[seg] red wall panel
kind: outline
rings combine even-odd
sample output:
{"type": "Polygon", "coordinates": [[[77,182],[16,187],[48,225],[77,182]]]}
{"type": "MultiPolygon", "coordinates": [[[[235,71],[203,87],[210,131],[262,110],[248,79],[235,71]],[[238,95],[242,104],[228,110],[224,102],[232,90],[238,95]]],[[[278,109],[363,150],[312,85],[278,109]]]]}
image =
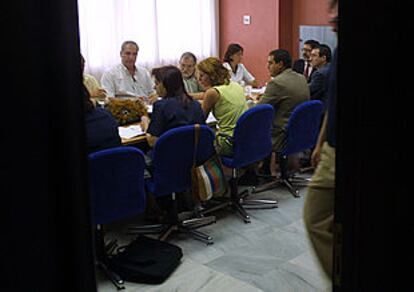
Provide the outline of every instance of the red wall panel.
{"type": "Polygon", "coordinates": [[[248,0],[219,0],[219,12],[220,56],[221,60],[229,43],[239,43],[244,49],[244,58],[243,62],[248,69],[262,85],[270,78],[266,66],[268,52],[274,49],[283,48],[291,52],[293,59],[298,58],[299,30],[299,25],[327,25],[328,21],[328,0],[258,0],[254,1],[248,0]],[[250,15],[251,19],[251,25],[243,25],[243,15],[250,15]]]}
{"type": "MultiPolygon", "coordinates": [[[[292,54],[295,60],[298,56],[299,32],[299,25],[328,25],[329,18],[328,9],[328,0],[293,0],[292,19],[292,54]]],[[[286,1],[291,1],[289,0],[283,0],[286,1]]]]}
{"type": "Polygon", "coordinates": [[[244,55],[243,62],[249,71],[254,75],[262,86],[269,78],[266,66],[267,64],[267,56],[270,51],[278,47],[279,41],[279,24],[278,20],[279,10],[279,0],[258,0],[254,1],[248,0],[221,0],[219,8],[220,12],[220,58],[222,59],[229,43],[239,43],[244,49],[244,55]],[[243,24],[243,15],[250,15],[252,24],[248,25],[243,24]]]}

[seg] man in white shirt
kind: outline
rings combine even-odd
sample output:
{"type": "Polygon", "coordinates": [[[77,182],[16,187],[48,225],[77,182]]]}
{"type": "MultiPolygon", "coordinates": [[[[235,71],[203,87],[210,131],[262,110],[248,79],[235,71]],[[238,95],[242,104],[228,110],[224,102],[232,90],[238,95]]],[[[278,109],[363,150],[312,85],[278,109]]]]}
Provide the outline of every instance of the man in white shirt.
{"type": "Polygon", "coordinates": [[[133,41],[126,41],[122,44],[120,53],[121,59],[121,64],[119,64],[103,74],[101,80],[101,84],[107,93],[107,97],[139,97],[146,100],[151,99],[155,95],[154,84],[149,73],[145,68],[135,65],[139,49],[138,45],[133,41]]]}

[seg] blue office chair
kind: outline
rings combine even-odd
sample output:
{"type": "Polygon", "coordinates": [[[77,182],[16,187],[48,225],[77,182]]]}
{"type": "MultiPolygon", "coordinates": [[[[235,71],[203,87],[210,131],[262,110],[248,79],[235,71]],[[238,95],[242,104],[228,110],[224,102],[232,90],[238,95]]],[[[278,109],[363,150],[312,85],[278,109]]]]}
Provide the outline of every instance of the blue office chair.
{"type": "MultiPolygon", "coordinates": [[[[238,189],[238,170],[261,160],[270,155],[272,150],[271,133],[271,128],[274,115],[274,110],[272,106],[267,104],[254,106],[243,113],[238,120],[232,137],[227,137],[233,141],[233,156],[221,156],[223,165],[232,169],[232,176],[229,182],[231,192],[229,204],[236,209],[246,223],[250,223],[250,217],[247,213],[244,208],[273,208],[277,207],[277,200],[254,199],[249,197],[251,193],[248,189],[239,194],[238,189]]],[[[205,210],[204,214],[223,207],[226,202],[205,210]]]]}
{"type": "Polygon", "coordinates": [[[286,144],[280,153],[276,153],[280,168],[280,176],[274,181],[256,188],[255,192],[261,192],[275,187],[281,184],[287,187],[294,197],[298,197],[300,196],[298,188],[293,184],[299,181],[301,182],[300,186],[304,186],[307,184],[302,184],[308,180],[306,180],[295,176],[295,173],[289,173],[288,168],[288,157],[306,150],[313,149],[316,144],[321,124],[323,112],[323,105],[321,101],[317,100],[312,100],[301,103],[294,109],[285,128],[286,138],[286,144]]]}
{"type": "MultiPolygon", "coordinates": [[[[194,125],[189,125],[171,129],[160,136],[155,145],[152,153],[153,165],[153,173],[151,179],[146,180],[146,189],[157,197],[166,196],[171,196],[172,202],[170,215],[172,219],[158,239],[165,240],[173,232],[181,232],[189,234],[196,239],[200,240],[208,244],[214,243],[212,237],[195,229],[217,222],[214,216],[210,216],[195,218],[191,218],[187,220],[179,220],[177,206],[177,193],[185,192],[191,189],[191,169],[193,161],[194,145],[194,138],[195,129],[194,125]]],[[[213,143],[215,138],[213,131],[207,125],[200,125],[200,131],[199,144],[197,148],[197,153],[196,158],[197,162],[202,162],[211,157],[214,152],[214,147],[213,143]]]]}
{"type": "Polygon", "coordinates": [[[144,174],[145,162],[143,153],[138,148],[123,146],[107,149],[89,154],[88,158],[89,164],[90,193],[91,197],[92,221],[95,226],[95,236],[97,245],[96,254],[96,263],[119,290],[123,288],[123,280],[114,272],[109,269],[107,248],[104,242],[104,233],[102,225],[128,218],[143,213],[146,205],[146,197],[144,187],[144,174]]]}

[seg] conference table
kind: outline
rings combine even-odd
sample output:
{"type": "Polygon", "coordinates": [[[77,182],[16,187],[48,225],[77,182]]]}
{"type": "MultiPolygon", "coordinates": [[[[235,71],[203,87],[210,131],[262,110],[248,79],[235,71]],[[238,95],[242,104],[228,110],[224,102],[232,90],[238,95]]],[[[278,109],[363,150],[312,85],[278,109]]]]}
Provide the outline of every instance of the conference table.
{"type": "MultiPolygon", "coordinates": [[[[146,136],[144,132],[142,130],[141,125],[138,121],[138,123],[134,123],[129,125],[121,126],[118,127],[118,129],[122,142],[123,145],[128,145],[137,144],[141,143],[146,142],[146,136]]],[[[207,124],[212,127],[216,126],[217,121],[211,112],[206,120],[206,124],[207,124]]],[[[149,114],[153,113],[152,112],[152,106],[150,105],[147,109],[149,114]]]]}
{"type": "MultiPolygon", "coordinates": [[[[131,145],[143,143],[146,143],[146,136],[144,131],[142,131],[141,125],[138,121],[137,123],[133,123],[128,125],[119,126],[118,129],[123,145],[131,145]]],[[[262,89],[250,89],[249,93],[246,97],[249,107],[254,106],[258,102],[258,98],[264,91],[263,87],[262,89]]],[[[217,121],[211,112],[210,113],[206,120],[206,124],[212,127],[216,127],[217,121]]],[[[105,104],[103,100],[99,99],[96,99],[95,102],[98,105],[104,107],[105,104]]],[[[151,115],[153,106],[151,105],[147,105],[147,111],[149,115],[151,115]]]]}

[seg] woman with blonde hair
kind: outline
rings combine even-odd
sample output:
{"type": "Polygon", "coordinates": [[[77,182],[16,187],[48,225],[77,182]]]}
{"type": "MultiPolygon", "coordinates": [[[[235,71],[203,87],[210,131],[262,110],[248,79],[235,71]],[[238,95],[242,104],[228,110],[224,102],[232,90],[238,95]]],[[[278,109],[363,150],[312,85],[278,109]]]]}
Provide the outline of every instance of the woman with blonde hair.
{"type": "Polygon", "coordinates": [[[229,138],[233,136],[233,132],[237,121],[244,111],[248,109],[243,88],[237,83],[230,81],[230,76],[229,71],[225,68],[220,60],[214,57],[210,57],[200,62],[197,66],[197,72],[199,84],[206,90],[202,106],[205,117],[207,117],[211,111],[217,120],[218,128],[216,139],[218,153],[224,155],[232,155],[232,142],[229,138]]]}

